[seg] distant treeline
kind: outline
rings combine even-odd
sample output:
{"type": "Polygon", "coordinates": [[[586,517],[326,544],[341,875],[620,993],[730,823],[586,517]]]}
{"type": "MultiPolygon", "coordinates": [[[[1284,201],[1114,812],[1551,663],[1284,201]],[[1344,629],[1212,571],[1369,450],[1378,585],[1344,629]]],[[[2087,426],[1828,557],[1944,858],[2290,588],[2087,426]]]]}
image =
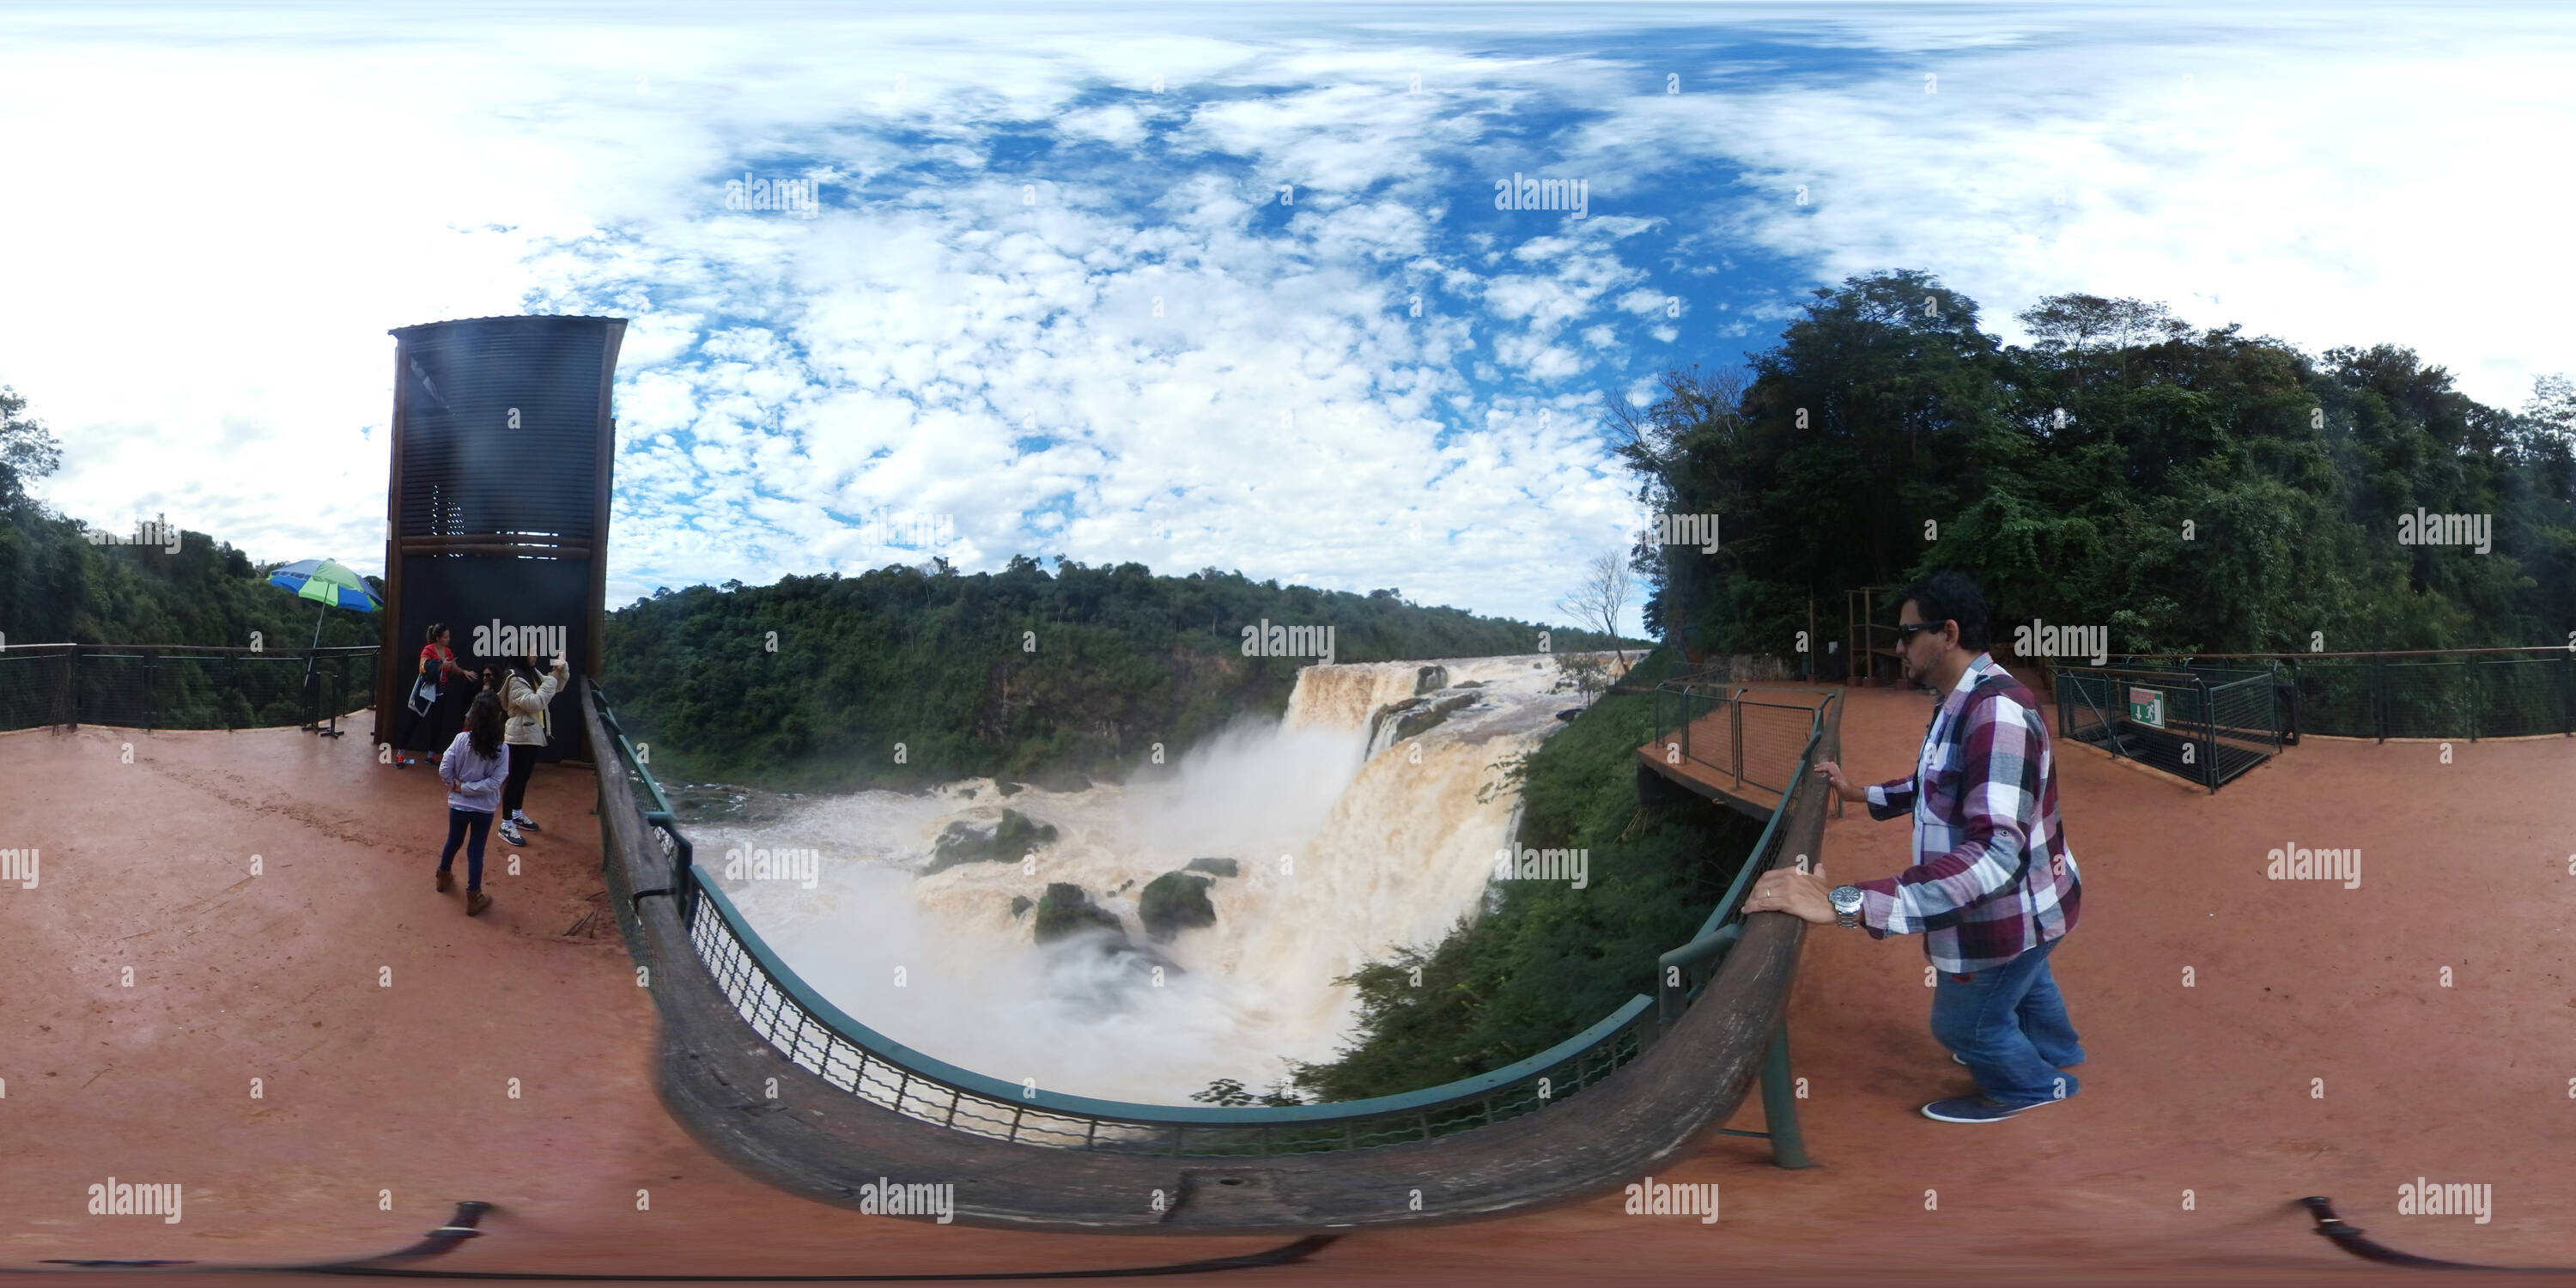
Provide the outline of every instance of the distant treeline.
{"type": "Polygon", "coordinates": [[[1073,775],[1120,777],[1162,745],[1166,759],[1246,713],[1282,713],[1304,658],[1244,656],[1242,630],[1260,623],[1333,626],[1337,663],[1537,652],[1546,629],[1551,650],[1608,648],[1606,636],[1406,603],[1395,589],[1356,594],[1289,586],[1209,569],[1183,577],[1154,575],[1142,565],[1090,566],[1059,558],[1052,573],[1025,555],[997,573],[960,574],[942,560],[857,575],[788,576],[770,587],[694,587],[641,600],[609,615],[601,681],[635,730],[650,741],[654,766],[665,779],[732,781],[806,790],[917,785],[985,774],[1049,782],[1073,775]]]}
{"type": "MultiPolygon", "coordinates": [[[[1720,516],[1720,550],[1640,545],[1634,565],[1657,585],[1645,611],[1651,629],[1688,625],[1704,649],[1790,654],[1813,598],[1821,634],[1841,637],[1846,588],[1896,585],[1939,566],[1965,570],[1987,591],[2006,647],[2014,621],[2109,626],[2111,652],[2286,651],[2345,650],[2563,644],[2576,620],[2576,388],[2545,377],[2520,413],[2484,406],[2453,389],[2450,375],[2402,347],[2333,348],[2317,360],[2278,340],[2190,327],[2156,304],[2083,295],[2052,296],[2019,316],[2036,338],[2031,348],[2006,347],[1978,328],[1976,304],[1918,271],[1858,276],[1819,297],[1747,371],[1672,372],[1654,405],[1631,418],[1624,453],[1652,510],[1720,516]],[[2401,522],[2423,513],[2486,517],[2489,549],[2401,541],[2401,522]]],[[[1896,606],[1880,599],[1879,621],[1894,622],[1896,606]]]]}

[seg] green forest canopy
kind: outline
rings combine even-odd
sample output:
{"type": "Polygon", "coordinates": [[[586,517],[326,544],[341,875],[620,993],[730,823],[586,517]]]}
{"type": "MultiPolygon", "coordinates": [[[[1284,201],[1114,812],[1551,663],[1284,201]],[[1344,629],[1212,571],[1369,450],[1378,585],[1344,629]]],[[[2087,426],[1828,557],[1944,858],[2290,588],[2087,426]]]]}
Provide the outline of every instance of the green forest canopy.
{"type": "Polygon", "coordinates": [[[2545,377],[2522,413],[2487,408],[2453,389],[2449,374],[2396,345],[2329,349],[2321,360],[2232,326],[2198,331],[2155,304],[2077,294],[2050,297],[2018,316],[2036,338],[2030,348],[2004,346],[1977,327],[1977,305],[1919,270],[1857,276],[1817,297],[1748,371],[1674,371],[1642,412],[1614,401],[1625,457],[1651,510],[1723,516],[1721,550],[1638,545],[1633,563],[1657,587],[1645,607],[1650,634],[1687,624],[1705,649],[1788,654],[1813,598],[1838,635],[1845,588],[1898,584],[1941,566],[1976,578],[2002,627],[2031,619],[2110,627],[2113,653],[2324,651],[2566,644],[2576,626],[2576,397],[2565,378],[2545,377]],[[2492,516],[2491,552],[2399,542],[2399,519],[2416,511],[2492,516]]]}

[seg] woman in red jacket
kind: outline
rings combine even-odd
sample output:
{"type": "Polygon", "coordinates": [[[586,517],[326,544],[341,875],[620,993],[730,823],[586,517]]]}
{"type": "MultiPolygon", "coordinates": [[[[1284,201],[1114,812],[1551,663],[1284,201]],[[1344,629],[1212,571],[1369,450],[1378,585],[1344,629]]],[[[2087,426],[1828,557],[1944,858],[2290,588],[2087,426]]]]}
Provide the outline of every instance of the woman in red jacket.
{"type": "Polygon", "coordinates": [[[461,724],[463,701],[452,692],[464,675],[449,644],[450,631],[444,624],[432,623],[426,630],[415,674],[406,692],[406,706],[396,744],[395,766],[403,768],[418,762],[418,755],[442,754],[461,724]]]}

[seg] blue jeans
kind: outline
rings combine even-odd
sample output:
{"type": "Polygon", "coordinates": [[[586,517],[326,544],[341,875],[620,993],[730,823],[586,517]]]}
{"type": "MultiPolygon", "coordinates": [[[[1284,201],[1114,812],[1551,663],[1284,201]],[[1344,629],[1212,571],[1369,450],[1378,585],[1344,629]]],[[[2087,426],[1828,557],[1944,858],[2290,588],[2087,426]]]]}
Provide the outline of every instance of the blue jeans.
{"type": "Polygon", "coordinates": [[[469,810],[450,807],[448,834],[438,871],[448,872],[461,841],[465,842],[468,855],[468,892],[479,891],[487,836],[494,820],[492,812],[469,810]]]}
{"type": "Polygon", "coordinates": [[[2048,957],[2063,937],[2022,953],[2003,966],[1977,971],[1965,981],[1949,973],[1937,973],[1931,1023],[1935,1038],[1963,1059],[1983,1094],[2008,1106],[2021,1107],[2076,1095],[2078,1078],[2058,1070],[2085,1059],[2048,966],[2048,957]]]}

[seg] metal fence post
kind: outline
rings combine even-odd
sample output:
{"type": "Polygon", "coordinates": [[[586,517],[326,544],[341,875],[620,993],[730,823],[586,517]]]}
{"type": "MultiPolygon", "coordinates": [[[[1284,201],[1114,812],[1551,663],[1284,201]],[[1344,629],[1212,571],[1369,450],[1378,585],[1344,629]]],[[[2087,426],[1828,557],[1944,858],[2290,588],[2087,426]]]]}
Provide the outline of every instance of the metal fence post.
{"type": "Polygon", "coordinates": [[[2290,683],[2277,695],[2286,705],[2286,717],[2279,740],[2289,745],[2297,745],[2299,737],[2298,718],[2299,676],[2297,662],[2293,659],[2282,665],[2287,671],[2290,683]]]}
{"type": "Polygon", "coordinates": [[[1741,718],[1743,689],[1739,688],[1731,695],[1730,704],[1732,745],[1732,770],[1736,786],[1740,789],[1743,784],[1743,736],[1741,718]]]}
{"type": "Polygon", "coordinates": [[[2371,661],[2371,684],[2370,688],[2374,730],[2378,742],[2384,744],[2387,737],[2387,701],[2384,658],[2374,656],[2371,661]]]}
{"type": "Polygon", "coordinates": [[[1785,1015],[1770,1044],[1761,1075],[1762,1098],[1765,1118],[1765,1132],[1771,1143],[1775,1166],[1786,1169],[1801,1169],[1813,1166],[1806,1153],[1796,1112],[1794,1080],[1791,1071],[1787,1021],[1785,1015]]]}
{"type": "Polygon", "coordinates": [[[2216,715],[2212,691],[2205,672],[2195,672],[2195,679],[2202,704],[2203,718],[2202,742],[2204,749],[2203,778],[2213,796],[2218,787],[2217,745],[2216,738],[2216,715]]]}
{"type": "Polygon", "coordinates": [[[2479,740],[2483,687],[2479,680],[2479,663],[2473,657],[2465,663],[2469,675],[2471,695],[2470,718],[2470,740],[2474,743],[2479,740]]]}

